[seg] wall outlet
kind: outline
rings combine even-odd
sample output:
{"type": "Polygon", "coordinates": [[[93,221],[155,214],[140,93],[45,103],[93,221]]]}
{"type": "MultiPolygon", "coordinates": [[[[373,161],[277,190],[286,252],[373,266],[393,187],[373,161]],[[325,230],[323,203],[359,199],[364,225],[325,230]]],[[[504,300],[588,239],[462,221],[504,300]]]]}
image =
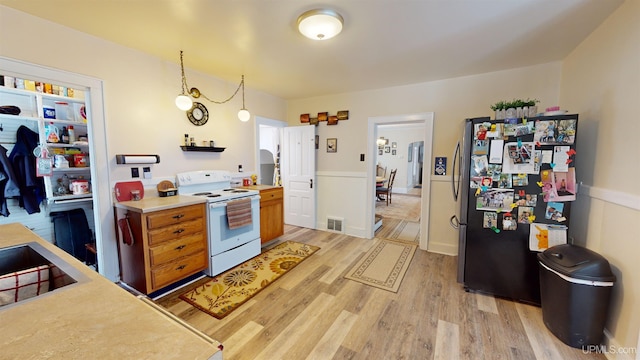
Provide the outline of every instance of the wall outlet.
{"type": "Polygon", "coordinates": [[[136,167],[132,167],[131,170],[131,177],[134,178],[139,178],[139,168],[136,167]]]}

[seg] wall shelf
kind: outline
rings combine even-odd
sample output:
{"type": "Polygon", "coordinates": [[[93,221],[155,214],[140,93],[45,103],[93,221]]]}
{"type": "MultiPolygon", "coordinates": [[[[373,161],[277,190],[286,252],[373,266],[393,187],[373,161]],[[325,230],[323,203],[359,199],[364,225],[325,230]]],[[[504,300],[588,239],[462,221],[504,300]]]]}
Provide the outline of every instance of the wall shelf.
{"type": "Polygon", "coordinates": [[[183,146],[185,145],[179,147],[184,151],[190,151],[209,152],[222,152],[227,148],[221,147],[217,147],[197,146],[183,146]]]}

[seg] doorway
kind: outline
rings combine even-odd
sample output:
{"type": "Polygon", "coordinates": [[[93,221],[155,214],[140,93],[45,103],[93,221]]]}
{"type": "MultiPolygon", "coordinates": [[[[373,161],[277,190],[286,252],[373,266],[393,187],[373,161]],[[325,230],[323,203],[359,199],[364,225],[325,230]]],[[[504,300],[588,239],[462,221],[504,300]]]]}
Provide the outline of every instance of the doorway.
{"type": "MultiPolygon", "coordinates": [[[[430,181],[431,175],[429,170],[431,167],[434,112],[404,115],[377,117],[373,117],[369,118],[368,127],[368,154],[369,152],[367,167],[367,193],[372,195],[367,197],[367,207],[366,232],[368,238],[374,238],[375,210],[375,177],[378,151],[379,151],[376,141],[383,126],[387,126],[391,125],[398,126],[408,126],[418,124],[423,125],[422,131],[424,135],[423,140],[425,145],[422,148],[422,165],[419,180],[421,181],[420,194],[422,199],[420,209],[420,248],[426,250],[428,246],[429,223],[430,181]]],[[[400,160],[408,163],[408,153],[405,158],[400,160]]]]}
{"type": "Polygon", "coordinates": [[[256,164],[258,179],[258,184],[269,185],[281,185],[279,180],[280,178],[279,171],[281,143],[281,129],[286,127],[287,123],[283,121],[270,119],[258,116],[256,116],[256,137],[257,141],[256,152],[256,164]]]}

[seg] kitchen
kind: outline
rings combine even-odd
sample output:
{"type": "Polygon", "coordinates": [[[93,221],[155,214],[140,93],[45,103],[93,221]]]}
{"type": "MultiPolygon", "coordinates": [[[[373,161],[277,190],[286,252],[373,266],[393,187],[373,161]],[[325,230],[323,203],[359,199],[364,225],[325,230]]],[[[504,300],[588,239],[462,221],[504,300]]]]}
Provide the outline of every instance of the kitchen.
{"type": "MultiPolygon", "coordinates": [[[[118,153],[159,153],[162,158],[161,164],[151,166],[153,177],[160,180],[180,172],[208,168],[213,162],[218,169],[235,170],[240,163],[247,169],[254,169],[254,148],[245,144],[253,131],[252,124],[234,121],[239,106],[209,106],[210,118],[209,125],[193,131],[184,116],[173,104],[173,99],[179,90],[178,48],[174,51],[176,59],[169,62],[3,7],[1,15],[2,33],[7,34],[27,23],[34,32],[21,32],[17,38],[2,38],[2,55],[92,76],[104,80],[105,115],[109,120],[104,122],[108,153],[104,157],[109,173],[108,190],[116,180],[130,179],[130,166],[117,166],[112,157],[118,153]],[[213,139],[221,146],[228,147],[223,154],[185,153],[178,150],[186,127],[198,141],[213,139]],[[84,44],[88,51],[69,57],[79,44],[84,44]],[[55,51],[64,45],[68,51],[63,54],[55,51]],[[24,47],[23,43],[38,43],[38,47],[24,47]],[[45,62],[42,57],[42,52],[50,54],[45,62]],[[65,44],[58,43],[60,38],[69,39],[65,44]]],[[[481,96],[469,97],[465,109],[446,99],[427,100],[427,104],[416,104],[416,89],[403,89],[399,100],[390,109],[387,102],[371,103],[372,92],[357,93],[348,106],[353,119],[332,128],[321,129],[321,139],[339,137],[339,152],[333,155],[364,153],[366,148],[365,140],[341,141],[345,134],[362,132],[362,125],[368,116],[413,112],[436,111],[434,156],[450,156],[450,144],[457,138],[457,127],[452,125],[471,115],[489,114],[488,105],[498,98],[521,92],[539,98],[546,104],[551,104],[568,95],[560,91],[561,77],[563,63],[549,63],[522,68],[422,85],[418,91],[422,93],[465,93],[465,87],[489,86],[515,78],[532,80],[511,83],[509,91],[490,90],[481,96]]],[[[289,119],[293,125],[300,113],[324,111],[327,106],[341,110],[345,100],[336,94],[323,99],[305,99],[289,102],[248,86],[246,90],[247,107],[255,114],[273,119],[289,119]]],[[[365,171],[364,165],[356,158],[337,163],[331,155],[323,152],[319,154],[318,170],[321,174],[318,191],[330,195],[317,205],[321,209],[338,211],[344,193],[334,193],[336,181],[330,176],[338,172],[365,171]]],[[[446,223],[448,215],[455,209],[448,192],[448,182],[435,180],[432,185],[431,201],[442,209],[443,215],[431,214],[430,223],[446,223]]],[[[224,98],[236,85],[191,70],[188,77],[194,84],[206,84],[208,97],[224,98]]],[[[430,244],[443,252],[454,253],[455,234],[446,226],[431,229],[430,244]]],[[[634,215],[615,209],[612,213],[625,214],[607,226],[613,229],[625,229],[624,223],[634,223],[634,215]]],[[[102,263],[107,277],[113,279],[117,271],[117,262],[108,256],[102,263]]],[[[115,239],[111,217],[103,215],[104,238],[115,239]]],[[[567,106],[578,111],[588,107],[577,100],[569,97],[567,106]]],[[[345,193],[359,194],[366,181],[363,175],[361,183],[345,189],[345,193]]],[[[356,228],[365,228],[365,219],[348,215],[356,228]]],[[[618,230],[620,240],[627,237],[624,230],[618,230]]],[[[621,159],[630,162],[634,159],[621,154],[621,159]]],[[[395,91],[389,89],[383,97],[391,96],[395,91]]],[[[623,313],[632,314],[624,304],[623,313]]],[[[633,178],[634,173],[628,173],[623,178],[633,178]]],[[[628,343],[633,334],[624,337],[628,343]]],[[[619,260],[623,264],[632,264],[625,260],[619,260]]],[[[626,128],[632,124],[622,123],[626,128]]]]}

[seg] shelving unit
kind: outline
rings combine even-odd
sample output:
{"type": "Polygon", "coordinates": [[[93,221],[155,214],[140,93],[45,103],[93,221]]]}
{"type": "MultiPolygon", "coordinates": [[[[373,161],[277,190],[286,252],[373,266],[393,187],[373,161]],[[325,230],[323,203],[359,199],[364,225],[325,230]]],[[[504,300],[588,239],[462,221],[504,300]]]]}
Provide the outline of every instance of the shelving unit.
{"type": "Polygon", "coordinates": [[[185,146],[183,145],[179,147],[184,151],[208,152],[222,152],[227,148],[221,147],[216,147],[196,146],[185,146]]]}
{"type": "MultiPolygon", "coordinates": [[[[70,148],[78,149],[89,157],[89,147],[88,142],[65,144],[67,143],[51,143],[47,142],[45,126],[52,124],[61,131],[63,127],[73,126],[76,139],[80,136],[88,136],[88,125],[86,119],[81,112],[81,108],[85,106],[84,92],[80,90],[74,90],[74,97],[58,95],[23,89],[19,89],[0,85],[0,104],[18,106],[21,110],[19,115],[0,114],[0,122],[17,124],[16,129],[21,124],[34,124],[30,128],[38,133],[41,146],[45,144],[51,157],[57,154],[62,155],[70,148]],[[44,108],[55,108],[56,104],[62,102],[68,104],[68,112],[64,115],[65,119],[45,118],[44,108]]],[[[57,202],[82,201],[92,201],[92,194],[75,195],[68,193],[60,194],[56,191],[58,186],[58,179],[62,179],[66,175],[70,180],[81,178],[91,181],[91,167],[80,167],[58,168],[53,167],[53,175],[45,178],[45,190],[47,201],[50,205],[57,202]]]]}

